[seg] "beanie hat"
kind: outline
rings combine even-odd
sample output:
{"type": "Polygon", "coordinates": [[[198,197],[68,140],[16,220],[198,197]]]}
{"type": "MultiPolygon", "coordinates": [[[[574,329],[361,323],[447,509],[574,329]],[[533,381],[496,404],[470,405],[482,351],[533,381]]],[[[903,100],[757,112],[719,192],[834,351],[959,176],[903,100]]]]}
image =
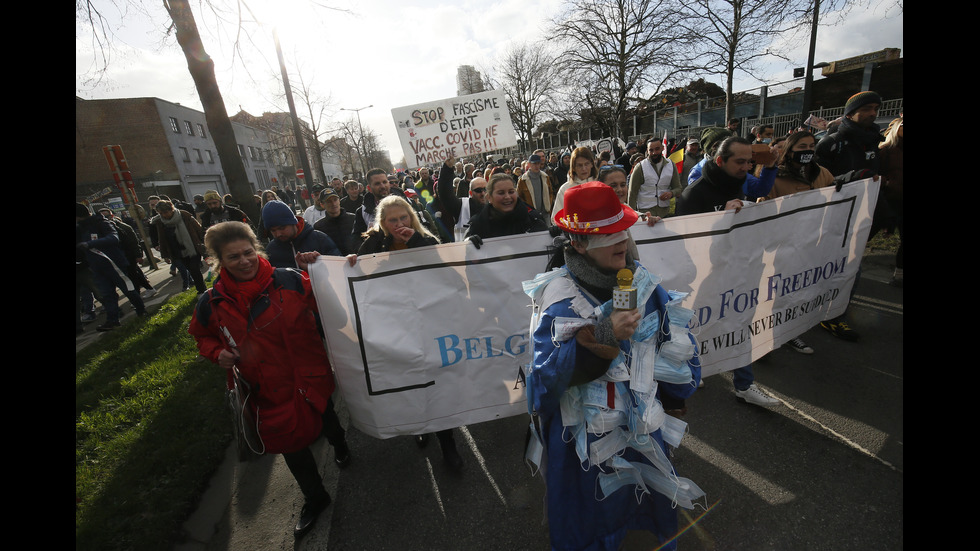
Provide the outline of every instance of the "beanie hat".
{"type": "Polygon", "coordinates": [[[263,223],[266,228],[273,228],[279,226],[298,225],[298,220],[290,207],[281,201],[277,200],[271,200],[263,208],[261,213],[263,223]]]}
{"type": "Polygon", "coordinates": [[[710,127],[703,130],[701,134],[701,146],[704,151],[709,152],[714,144],[719,143],[725,139],[733,135],[731,131],[725,128],[717,127],[710,127]]]}
{"type": "Polygon", "coordinates": [[[882,102],[881,96],[877,93],[872,91],[864,91],[853,95],[846,101],[844,108],[844,116],[849,115],[861,107],[868,104],[876,103],[880,105],[882,102]]]}
{"type": "Polygon", "coordinates": [[[204,201],[216,200],[221,201],[221,198],[216,190],[207,190],[204,195],[204,201]]]}

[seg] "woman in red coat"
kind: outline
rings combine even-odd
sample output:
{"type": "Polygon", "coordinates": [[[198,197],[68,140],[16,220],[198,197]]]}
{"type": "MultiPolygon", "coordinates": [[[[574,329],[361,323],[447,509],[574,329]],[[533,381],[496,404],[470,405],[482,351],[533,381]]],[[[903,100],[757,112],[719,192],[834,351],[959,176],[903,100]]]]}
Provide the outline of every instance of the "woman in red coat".
{"type": "Polygon", "coordinates": [[[316,304],[308,276],[302,271],[275,268],[268,262],[252,229],[242,222],[224,222],[209,228],[205,236],[205,244],[211,256],[219,262],[219,276],[212,287],[199,300],[188,331],[196,340],[201,355],[229,371],[235,367],[252,391],[246,404],[255,415],[258,432],[267,453],[281,453],[304,494],[305,503],[294,531],[298,538],[307,532],[331,500],[323,485],[310,445],[323,433],[334,448],[336,462],[341,469],[348,464],[350,457],[344,434],[330,401],[335,386],[328,358],[316,324],[316,304]]]}

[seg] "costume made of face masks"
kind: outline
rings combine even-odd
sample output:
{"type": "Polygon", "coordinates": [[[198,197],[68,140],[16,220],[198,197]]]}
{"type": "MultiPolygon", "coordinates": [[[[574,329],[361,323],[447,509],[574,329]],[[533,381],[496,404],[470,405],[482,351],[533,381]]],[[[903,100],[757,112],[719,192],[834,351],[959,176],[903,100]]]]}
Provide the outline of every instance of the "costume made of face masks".
{"type": "MultiPolygon", "coordinates": [[[[680,305],[687,293],[668,293],[657,286],[661,279],[636,263],[633,282],[643,317],[630,341],[620,341],[620,354],[600,378],[571,387],[562,358],[576,345],[575,332],[613,314],[612,301],[601,303],[581,287],[567,268],[556,269],[523,283],[524,290],[532,299],[531,333],[535,342],[534,361],[528,367],[528,390],[529,412],[549,421],[531,425],[534,435],[526,458],[532,468],[539,467],[545,474],[549,492],[566,491],[564,476],[594,477],[594,499],[613,508],[655,500],[652,494],[665,495],[668,508],[678,505],[690,509],[705,493],[693,482],[676,474],[664,451],[663,442],[678,448],[688,424],[665,413],[657,394],[667,385],[672,394],[691,395],[700,379],[700,365],[688,324],[695,312],[680,305]],[[559,446],[574,448],[574,456],[554,448],[559,446]],[[550,316],[554,311],[568,315],[550,316]],[[564,474],[553,472],[563,468],[564,474]]],[[[552,527],[552,538],[577,537],[557,534],[561,530],[587,533],[591,527],[575,526],[572,520],[557,529],[552,527]]],[[[588,543],[588,537],[582,540],[566,541],[571,547],[588,543]]],[[[549,511],[549,518],[565,514],[549,511]]],[[[601,537],[601,526],[594,530],[601,537]]],[[[549,495],[549,507],[555,506],[549,495]]]]}

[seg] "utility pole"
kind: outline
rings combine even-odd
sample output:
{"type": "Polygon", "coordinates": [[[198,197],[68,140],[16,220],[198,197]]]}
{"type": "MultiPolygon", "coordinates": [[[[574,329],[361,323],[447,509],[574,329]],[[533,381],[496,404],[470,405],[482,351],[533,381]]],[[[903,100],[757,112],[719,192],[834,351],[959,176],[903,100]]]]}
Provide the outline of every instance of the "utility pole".
{"type": "MultiPolygon", "coordinates": [[[[273,32],[276,49],[282,75],[284,88],[293,126],[297,151],[304,174],[312,178],[312,173],[306,151],[302,134],[302,128],[299,122],[296,111],[280,44],[276,28],[273,28],[273,32]]],[[[296,193],[304,211],[309,206],[303,198],[302,193],[296,193]]],[[[312,201],[312,190],[310,190],[310,196],[312,201]]]]}

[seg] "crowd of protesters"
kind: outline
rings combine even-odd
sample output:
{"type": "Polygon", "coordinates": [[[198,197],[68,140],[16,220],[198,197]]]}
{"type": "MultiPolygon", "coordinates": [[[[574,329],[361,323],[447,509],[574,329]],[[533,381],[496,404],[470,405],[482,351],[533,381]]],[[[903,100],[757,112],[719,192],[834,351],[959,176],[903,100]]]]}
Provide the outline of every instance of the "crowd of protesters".
{"type": "MultiPolygon", "coordinates": [[[[322,434],[334,446],[335,464],[343,469],[352,459],[332,405],[333,377],[321,344],[296,348],[298,336],[323,337],[306,269],[319,255],[344,256],[354,266],[359,256],[468,240],[475,248],[494,237],[548,231],[565,240],[554,266],[568,270],[567,290],[596,300],[587,308],[572,302],[553,302],[535,335],[534,400],[549,416],[540,429],[549,460],[549,514],[553,543],[576,548],[615,548],[626,524],[650,528],[665,542],[677,529],[670,496],[656,495],[651,510],[628,498],[595,503],[592,494],[603,475],[596,463],[584,471],[562,430],[550,426],[568,392],[613,392],[615,379],[607,376],[629,350],[645,310],[666,319],[671,297],[654,284],[648,303],[629,316],[616,313],[600,316],[591,330],[566,336],[576,346],[556,347],[549,319],[587,318],[607,297],[612,272],[624,267],[643,271],[628,227],[639,218],[652,225],[667,217],[723,210],[740,211],[746,204],[875,176],[883,185],[872,231],[904,231],[902,206],[903,160],[903,115],[892,121],[884,135],[875,121],[882,101],[875,92],[860,92],[847,101],[842,118],[820,132],[800,127],[780,137],[767,125],[740,134],[737,123],[709,129],[680,143],[650,135],[603,152],[588,146],[530,153],[526,158],[485,157],[447,160],[443,164],[390,174],[381,168],[367,171],[362,182],[337,178],[303,196],[309,207],[300,210],[294,189],[266,189],[254,197],[262,218],[253,221],[228,198],[213,190],[195,198],[195,205],[161,196],[150,197],[149,244],[134,237],[132,220],[76,204],[76,331],[95,318],[94,301],[103,304],[107,318],[97,329],[104,332],[120,325],[116,288],[122,291],[141,316],[147,312],[142,300],[157,293],[138,268],[142,258],[159,253],[186,291],[193,284],[200,297],[190,328],[202,355],[239,377],[259,384],[256,413],[268,422],[258,431],[269,453],[283,453],[306,498],[294,533],[304,535],[330,501],[308,447],[322,434]],[[585,236],[576,219],[609,227],[585,236]],[[204,282],[209,257],[218,276],[210,289],[204,282]],[[614,507],[617,515],[596,520],[614,507]],[[284,436],[285,425],[296,430],[284,436]]],[[[642,397],[631,388],[627,407],[658,407],[674,418],[684,417],[686,400],[701,380],[696,356],[681,361],[684,385],[661,385],[672,392],[642,397]]],[[[736,399],[767,408],[780,403],[755,385],[751,363],[733,372],[736,399]]],[[[460,473],[464,466],[451,430],[437,432],[447,469],[460,473]]],[[[820,324],[836,337],[855,342],[858,332],[842,317],[820,324]]],[[[903,249],[899,247],[893,284],[902,285],[903,249]]],[[[659,426],[647,429],[662,453],[667,450],[659,426]]],[[[787,346],[806,355],[815,351],[797,337],[787,346]]],[[[654,463],[661,473],[676,478],[669,463],[654,463]]],[[[627,459],[650,463],[633,449],[627,459]]],[[[429,435],[417,435],[418,446],[425,446],[429,435]]],[[[670,330],[684,331],[681,319],[670,330]]],[[[664,342],[649,343],[659,351],[664,342]]]]}

